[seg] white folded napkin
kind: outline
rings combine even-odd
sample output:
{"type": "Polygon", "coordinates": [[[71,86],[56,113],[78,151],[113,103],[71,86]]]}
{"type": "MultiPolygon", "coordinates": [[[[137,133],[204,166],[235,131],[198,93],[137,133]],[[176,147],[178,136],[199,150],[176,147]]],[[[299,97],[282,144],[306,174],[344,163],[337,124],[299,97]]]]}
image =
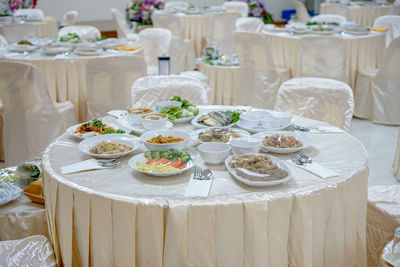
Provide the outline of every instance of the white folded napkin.
{"type": "Polygon", "coordinates": [[[184,195],[186,197],[207,197],[209,193],[213,180],[213,178],[209,180],[197,180],[193,179],[194,175],[193,173],[190,178],[189,182],[184,195]]]}
{"type": "Polygon", "coordinates": [[[64,174],[74,173],[77,172],[89,170],[100,169],[106,168],[99,165],[96,160],[92,158],[87,160],[72,164],[61,167],[61,173],[64,174]]]}
{"type": "Polygon", "coordinates": [[[330,169],[327,168],[313,161],[314,162],[310,163],[301,165],[294,164],[292,160],[287,160],[290,164],[308,171],[324,179],[333,177],[338,176],[338,174],[330,169]]]}
{"type": "Polygon", "coordinates": [[[125,116],[126,114],[127,116],[127,111],[125,110],[110,110],[112,111],[108,111],[107,114],[111,115],[117,118],[121,118],[125,116]]]}

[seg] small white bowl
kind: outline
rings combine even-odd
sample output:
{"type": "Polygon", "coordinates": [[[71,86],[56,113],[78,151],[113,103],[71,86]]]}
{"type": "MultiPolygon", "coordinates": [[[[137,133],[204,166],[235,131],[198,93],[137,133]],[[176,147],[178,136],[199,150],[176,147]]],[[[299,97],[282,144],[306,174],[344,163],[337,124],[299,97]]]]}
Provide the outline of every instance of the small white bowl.
{"type": "Polygon", "coordinates": [[[143,115],[149,114],[155,112],[151,109],[147,108],[128,108],[128,121],[133,124],[140,124],[140,117],[143,115]],[[139,111],[143,111],[145,110],[149,110],[148,112],[142,113],[135,113],[139,111]]]}
{"type": "Polygon", "coordinates": [[[204,161],[205,162],[209,164],[215,165],[222,164],[228,156],[230,153],[231,146],[227,144],[223,143],[212,142],[210,143],[204,143],[199,145],[198,148],[200,155],[204,161]]]}
{"type": "Polygon", "coordinates": [[[178,101],[173,101],[167,100],[169,101],[161,101],[157,102],[156,106],[156,110],[159,112],[165,108],[176,107],[181,107],[182,105],[182,103],[178,101]]]}
{"type": "Polygon", "coordinates": [[[180,150],[185,148],[190,138],[189,134],[183,131],[173,130],[161,130],[157,131],[151,131],[144,133],[140,136],[140,140],[144,143],[145,147],[150,150],[161,150],[173,148],[180,150]],[[176,143],[164,144],[155,144],[147,142],[147,140],[161,135],[165,137],[169,136],[173,136],[178,137],[185,139],[184,141],[176,143]]]}
{"type": "Polygon", "coordinates": [[[142,115],[140,118],[140,120],[144,128],[148,130],[156,130],[163,129],[166,125],[168,121],[168,116],[164,114],[158,113],[149,113],[151,114],[142,115]],[[155,118],[153,117],[158,117],[158,119],[152,119],[150,118],[155,118]]]}
{"type": "Polygon", "coordinates": [[[249,138],[237,138],[239,139],[235,139],[231,140],[230,144],[232,148],[232,153],[235,155],[239,155],[249,153],[258,153],[262,145],[262,144],[259,139],[249,138]]]}

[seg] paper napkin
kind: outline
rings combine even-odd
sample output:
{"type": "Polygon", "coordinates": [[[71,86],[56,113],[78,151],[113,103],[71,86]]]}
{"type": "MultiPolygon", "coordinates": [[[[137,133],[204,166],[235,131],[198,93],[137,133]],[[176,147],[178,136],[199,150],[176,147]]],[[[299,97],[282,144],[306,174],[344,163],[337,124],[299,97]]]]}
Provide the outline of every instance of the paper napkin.
{"type": "Polygon", "coordinates": [[[213,178],[209,180],[197,180],[193,179],[194,175],[193,173],[190,178],[189,182],[184,195],[186,197],[207,197],[209,193],[213,180],[213,178]]]}
{"type": "Polygon", "coordinates": [[[74,173],[77,172],[89,170],[100,169],[106,168],[99,165],[95,159],[90,159],[83,161],[69,165],[68,165],[61,167],[61,173],[64,174],[74,173]]]}
{"type": "Polygon", "coordinates": [[[313,161],[310,165],[310,163],[302,165],[298,165],[292,162],[294,161],[291,160],[287,160],[290,164],[308,171],[324,179],[333,177],[338,176],[338,174],[330,169],[327,168],[313,161]]]}

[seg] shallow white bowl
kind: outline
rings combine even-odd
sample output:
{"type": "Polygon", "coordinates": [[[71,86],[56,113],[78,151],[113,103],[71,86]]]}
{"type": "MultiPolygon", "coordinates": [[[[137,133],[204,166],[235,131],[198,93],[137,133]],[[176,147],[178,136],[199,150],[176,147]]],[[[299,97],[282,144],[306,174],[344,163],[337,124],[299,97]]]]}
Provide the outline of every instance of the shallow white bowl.
{"type": "Polygon", "coordinates": [[[133,110],[138,109],[140,108],[129,108],[128,111],[128,116],[127,114],[129,122],[133,124],[141,124],[141,123],[140,119],[142,115],[151,114],[149,113],[153,113],[155,112],[151,109],[150,108],[151,112],[139,114],[130,113],[129,110],[133,110]]]}
{"type": "Polygon", "coordinates": [[[178,101],[173,101],[167,100],[169,101],[161,101],[157,102],[156,107],[156,109],[159,113],[162,109],[166,108],[175,107],[181,107],[182,105],[182,103],[178,101]]]}
{"type": "Polygon", "coordinates": [[[149,149],[150,150],[162,150],[166,149],[173,148],[180,150],[185,148],[190,138],[189,134],[183,131],[171,130],[159,130],[155,131],[150,131],[145,133],[140,136],[140,140],[144,143],[145,147],[149,149]],[[167,137],[165,136],[172,136],[179,137],[185,139],[184,141],[178,143],[164,144],[153,144],[146,141],[150,139],[158,136],[160,135],[167,137]]]}
{"type": "Polygon", "coordinates": [[[144,128],[148,130],[157,130],[165,128],[166,125],[168,121],[168,116],[164,114],[161,115],[160,113],[149,113],[151,114],[142,115],[140,118],[140,120],[144,128]],[[142,118],[145,116],[149,116],[152,115],[156,115],[164,117],[159,119],[160,120],[154,120],[142,118]],[[163,115],[165,116],[162,116],[163,115]]]}
{"type": "Polygon", "coordinates": [[[281,154],[292,153],[300,151],[308,148],[312,145],[312,141],[307,135],[307,134],[295,132],[287,131],[264,131],[266,132],[261,132],[254,135],[252,137],[261,141],[261,150],[264,152],[280,153],[281,154]],[[282,148],[265,146],[262,144],[266,136],[272,136],[277,134],[281,134],[287,136],[293,136],[303,144],[304,145],[300,147],[286,148],[282,148]]]}
{"type": "Polygon", "coordinates": [[[234,139],[230,142],[232,153],[235,155],[239,155],[249,153],[258,153],[262,145],[260,140],[259,139],[249,138],[237,138],[239,139],[234,139]]]}
{"type": "Polygon", "coordinates": [[[227,158],[230,153],[231,146],[227,144],[223,143],[212,142],[210,143],[205,143],[201,144],[198,146],[198,150],[204,162],[214,165],[222,164],[226,158],[227,158]]]}

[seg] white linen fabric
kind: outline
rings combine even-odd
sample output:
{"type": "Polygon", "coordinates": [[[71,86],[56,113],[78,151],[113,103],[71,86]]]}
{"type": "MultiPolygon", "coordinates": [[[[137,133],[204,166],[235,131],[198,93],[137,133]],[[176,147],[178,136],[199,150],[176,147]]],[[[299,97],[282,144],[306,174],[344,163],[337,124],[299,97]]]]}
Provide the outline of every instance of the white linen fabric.
{"type": "Polygon", "coordinates": [[[228,13],[221,13],[217,14],[212,17],[210,39],[209,43],[217,45],[219,53],[223,54],[232,55],[235,51],[233,36],[233,31],[234,33],[236,27],[235,22],[240,16],[240,14],[235,12],[236,13],[232,13],[226,12],[228,13]]]}
{"type": "Polygon", "coordinates": [[[311,21],[313,22],[317,22],[324,23],[322,22],[329,23],[344,23],[346,22],[346,18],[345,17],[341,15],[329,14],[324,14],[322,15],[318,15],[311,18],[311,21]]]}
{"type": "Polygon", "coordinates": [[[397,239],[399,238],[393,237],[393,239],[386,244],[382,251],[381,256],[378,262],[377,267],[386,267],[399,266],[400,264],[400,246],[399,246],[395,244],[398,244],[397,239]],[[395,255],[392,254],[397,254],[395,255]]]}
{"type": "Polygon", "coordinates": [[[159,100],[166,100],[174,96],[179,96],[184,99],[187,99],[190,103],[203,105],[208,103],[207,96],[207,88],[205,84],[197,79],[175,75],[171,75],[167,76],[148,76],[140,78],[134,83],[131,89],[131,102],[133,107],[154,107],[159,100]]]}
{"type": "Polygon", "coordinates": [[[236,12],[240,13],[241,17],[248,17],[248,7],[249,9],[247,2],[236,1],[232,1],[230,2],[225,2],[223,5],[223,9],[229,12],[236,12]]]}
{"type": "Polygon", "coordinates": [[[276,97],[275,110],[287,112],[300,116],[323,121],[347,131],[349,130],[354,110],[354,99],[352,89],[346,84],[342,82],[330,79],[320,78],[294,78],[282,84],[276,97]]]}
{"type": "Polygon", "coordinates": [[[303,23],[310,21],[310,17],[306,8],[304,4],[301,2],[295,0],[294,3],[297,17],[299,22],[305,22],[303,23]]]}
{"type": "Polygon", "coordinates": [[[348,5],[345,5],[337,3],[325,3],[320,5],[320,11],[321,15],[328,14],[332,15],[333,14],[339,15],[344,17],[346,20],[350,20],[349,10],[347,6],[348,5]]]}
{"type": "Polygon", "coordinates": [[[300,76],[307,77],[321,77],[334,79],[348,82],[347,61],[347,45],[346,41],[339,37],[333,37],[329,36],[325,37],[319,36],[306,36],[300,40],[299,51],[300,76]]]}
{"type": "Polygon", "coordinates": [[[356,107],[355,111],[355,115],[362,118],[373,120],[374,122],[386,124],[400,124],[400,91],[398,85],[400,82],[400,69],[399,65],[400,61],[400,36],[392,41],[386,50],[382,64],[378,70],[366,71],[362,71],[358,72],[355,94],[356,107]]]}
{"type": "Polygon", "coordinates": [[[264,25],[263,21],[259,18],[249,17],[241,17],[243,18],[238,18],[236,21],[236,30],[243,31],[256,32],[260,32],[262,29],[264,25]]]}
{"type": "MultiPolygon", "coordinates": [[[[128,159],[123,159],[119,168],[60,175],[60,167],[87,158],[77,150],[78,142],[65,134],[48,148],[43,157],[45,198],[51,237],[59,264],[90,266],[150,266],[154,267],[171,266],[316,266],[366,266],[366,239],[365,235],[368,168],[367,155],[365,149],[358,140],[346,133],[336,134],[309,134],[315,148],[308,152],[316,162],[337,172],[339,176],[325,180],[292,165],[288,165],[294,178],[286,184],[277,187],[253,188],[238,183],[226,170],[224,166],[205,165],[195,149],[188,150],[197,157],[197,166],[211,168],[214,178],[208,198],[185,198],[184,194],[191,172],[161,179],[134,172],[127,164],[128,159]]],[[[241,106],[200,106],[201,112],[214,110],[250,109],[241,106]]],[[[327,124],[297,117],[296,123],[309,127],[327,124]]],[[[175,124],[174,129],[190,132],[195,129],[191,124],[175,124]]],[[[289,155],[277,155],[285,161],[289,155]]]]}
{"type": "Polygon", "coordinates": [[[233,103],[235,105],[248,105],[260,108],[273,109],[277,92],[281,83],[290,78],[289,70],[276,68],[269,50],[264,48],[269,46],[268,40],[264,35],[257,33],[236,31],[234,34],[234,39],[240,63],[240,76],[234,92],[235,97],[233,103]]]}
{"type": "Polygon", "coordinates": [[[380,27],[387,28],[388,32],[386,34],[386,46],[388,47],[391,41],[396,38],[400,36],[400,16],[388,15],[386,16],[382,16],[376,19],[374,23],[374,27],[380,27]]]}
{"type": "Polygon", "coordinates": [[[146,61],[148,69],[149,74],[158,74],[158,56],[169,53],[171,43],[172,35],[170,30],[158,28],[151,28],[149,29],[145,29],[140,32],[139,35],[140,42],[142,43],[144,51],[144,57],[146,61]]]}
{"type": "Polygon", "coordinates": [[[78,12],[74,10],[70,10],[65,13],[61,22],[61,25],[70,26],[75,25],[75,21],[78,15],[78,12]]]}
{"type": "Polygon", "coordinates": [[[185,11],[189,6],[189,4],[183,1],[170,1],[166,3],[165,4],[164,9],[168,12],[177,11],[175,10],[185,11]]]}
{"type": "Polygon", "coordinates": [[[143,57],[126,57],[118,56],[120,57],[104,58],[98,58],[88,61],[86,65],[86,79],[87,97],[88,119],[98,118],[105,115],[110,110],[125,110],[130,104],[131,92],[131,88],[133,84],[137,79],[146,75],[147,71],[146,63],[143,57]]]}
{"type": "Polygon", "coordinates": [[[137,40],[137,34],[134,33],[130,30],[128,25],[124,17],[121,12],[117,9],[115,8],[111,8],[110,10],[112,14],[114,22],[114,24],[117,30],[117,34],[118,38],[125,38],[129,40],[133,41],[137,40]]]}
{"type": "Polygon", "coordinates": [[[2,99],[0,99],[0,162],[4,162],[5,158],[4,154],[3,137],[4,117],[4,113],[3,115],[4,107],[2,99]]]}
{"type": "Polygon", "coordinates": [[[40,20],[44,18],[44,15],[42,10],[37,8],[33,9],[28,8],[26,9],[17,9],[14,14],[14,17],[24,17],[24,19],[31,20],[40,20]]]}
{"type": "Polygon", "coordinates": [[[69,33],[76,33],[80,38],[80,39],[84,41],[95,40],[101,36],[100,32],[96,27],[87,25],[74,25],[70,26],[66,26],[59,30],[58,35],[58,39],[65,36],[69,33]]]}
{"type": "Polygon", "coordinates": [[[4,125],[3,130],[4,137],[3,142],[5,154],[5,161],[0,166],[12,166],[22,161],[35,157],[40,156],[46,146],[69,127],[77,122],[76,112],[74,106],[71,102],[53,103],[50,98],[45,81],[37,68],[30,64],[22,63],[0,62],[0,98],[3,102],[4,125]]]}
{"type": "Polygon", "coordinates": [[[46,237],[39,235],[33,236],[18,240],[4,241],[0,242],[0,265],[3,266],[13,267],[16,266],[31,266],[52,267],[56,267],[57,264],[52,246],[46,237]]]}
{"type": "Polygon", "coordinates": [[[400,130],[399,128],[399,132],[397,145],[395,155],[393,166],[394,173],[396,178],[400,181],[400,130]]]}
{"type": "Polygon", "coordinates": [[[0,36],[0,47],[7,47],[8,45],[8,43],[5,37],[1,35],[0,36]]]}
{"type": "Polygon", "coordinates": [[[4,24],[0,26],[0,33],[7,39],[8,43],[13,43],[21,41],[21,40],[33,37],[42,38],[48,38],[55,39],[57,38],[58,28],[57,21],[53,19],[45,19],[47,20],[35,21],[26,21],[23,23],[12,23],[4,24]]]}

